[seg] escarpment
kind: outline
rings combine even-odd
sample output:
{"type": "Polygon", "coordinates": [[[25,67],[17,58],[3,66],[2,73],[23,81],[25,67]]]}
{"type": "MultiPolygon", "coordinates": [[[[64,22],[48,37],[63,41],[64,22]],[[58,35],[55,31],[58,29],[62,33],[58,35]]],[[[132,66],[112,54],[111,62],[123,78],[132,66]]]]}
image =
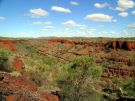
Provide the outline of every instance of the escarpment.
{"type": "Polygon", "coordinates": [[[135,51],[135,41],[110,41],[112,42],[108,42],[106,46],[107,48],[116,49],[121,49],[131,51],[135,51]]]}
{"type": "Polygon", "coordinates": [[[135,66],[134,62],[135,58],[125,58],[125,56],[124,55],[129,56],[131,55],[131,57],[133,52],[134,54],[135,46],[135,42],[133,41],[98,41],[94,42],[90,41],[75,41],[71,40],[59,39],[55,38],[57,39],[49,39],[48,41],[48,45],[46,45],[43,47],[39,48],[38,52],[45,55],[54,56],[60,59],[71,62],[72,58],[70,58],[70,56],[74,57],[83,55],[87,55],[94,54],[95,56],[95,61],[99,64],[101,64],[105,62],[105,61],[109,63],[110,62],[114,63],[112,64],[118,64],[118,68],[117,66],[111,66],[109,69],[107,64],[106,67],[105,65],[103,72],[103,77],[105,77],[105,74],[108,78],[112,77],[109,75],[115,75],[123,77],[128,76],[134,78],[134,70],[131,69],[130,66],[135,66]],[[66,47],[62,49],[56,48],[60,46],[58,45],[63,45],[61,46],[66,47]],[[110,52],[106,53],[106,49],[111,49],[110,52]],[[115,51],[114,55],[111,56],[111,51],[115,51]],[[128,54],[126,55],[125,53],[123,56],[123,49],[128,54]],[[119,65],[124,65],[120,67],[119,65]],[[123,69],[125,68],[125,65],[127,69],[123,69]],[[68,52],[68,56],[67,54],[68,52]],[[97,55],[98,54],[100,55],[97,55]],[[130,68],[127,68],[128,67],[130,68]]]}

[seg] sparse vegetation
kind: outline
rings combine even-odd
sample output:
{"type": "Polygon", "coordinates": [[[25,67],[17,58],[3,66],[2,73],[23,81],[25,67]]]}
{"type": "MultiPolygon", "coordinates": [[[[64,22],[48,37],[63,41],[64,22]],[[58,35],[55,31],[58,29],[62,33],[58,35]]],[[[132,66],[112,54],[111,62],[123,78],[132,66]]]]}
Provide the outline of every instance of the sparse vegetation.
{"type": "MultiPolygon", "coordinates": [[[[109,95],[107,99],[110,100],[108,99],[113,99],[111,100],[116,99],[120,99],[118,100],[123,99],[129,99],[129,100],[134,98],[135,98],[135,80],[131,78],[127,77],[128,78],[119,78],[113,77],[112,81],[105,83],[107,84],[103,86],[105,87],[102,87],[104,92],[108,94],[109,95]]],[[[125,100],[127,101],[129,101],[127,100],[125,100]]]]}
{"type": "MultiPolygon", "coordinates": [[[[91,95],[97,96],[99,97],[96,91],[96,87],[95,86],[98,80],[100,80],[102,73],[102,68],[100,67],[96,67],[96,66],[92,58],[93,57],[87,56],[83,56],[75,58],[71,64],[67,64],[66,66],[62,68],[60,75],[58,77],[58,86],[60,87],[60,91],[59,93],[61,97],[61,101],[89,101],[87,100],[92,99],[91,97],[92,97],[91,95]]],[[[97,99],[97,97],[93,97],[93,99],[95,101],[100,101],[95,99],[97,99]]]]}
{"type": "Polygon", "coordinates": [[[8,57],[10,55],[10,51],[9,51],[6,49],[0,49],[0,56],[3,57],[8,57]]]}
{"type": "Polygon", "coordinates": [[[6,49],[0,49],[0,70],[8,72],[10,72],[14,69],[11,68],[9,58],[10,60],[10,52],[6,49]]]}
{"type": "Polygon", "coordinates": [[[21,73],[16,71],[14,71],[10,73],[12,76],[19,77],[21,76],[21,73]]]}
{"type": "MultiPolygon", "coordinates": [[[[133,51],[122,50],[120,49],[115,50],[111,49],[107,49],[103,46],[98,46],[98,43],[106,41],[111,41],[117,39],[108,39],[100,38],[102,39],[95,38],[91,39],[87,38],[68,38],[69,40],[78,42],[82,41],[89,42],[97,42],[97,44],[91,43],[91,45],[80,45],[70,44],[72,45],[61,43],[49,43],[48,41],[30,40],[20,41],[15,44],[16,48],[16,51],[11,51],[5,48],[5,47],[0,49],[0,70],[3,71],[10,72],[11,76],[15,76],[17,78],[22,77],[35,84],[38,92],[54,92],[58,91],[58,95],[60,96],[60,101],[112,101],[120,99],[135,99],[135,80],[131,78],[127,78],[121,76],[116,78],[116,71],[123,75],[121,69],[125,69],[125,72],[129,73],[134,70],[135,52],[133,51]],[[14,70],[11,65],[15,57],[19,57],[24,64],[24,68],[18,72],[14,70]],[[110,71],[104,75],[105,71],[103,70],[110,71]],[[83,54],[85,51],[87,54],[83,54]],[[105,76],[106,78],[102,77],[105,76]]],[[[4,97],[0,93],[0,98],[4,97]]]]}

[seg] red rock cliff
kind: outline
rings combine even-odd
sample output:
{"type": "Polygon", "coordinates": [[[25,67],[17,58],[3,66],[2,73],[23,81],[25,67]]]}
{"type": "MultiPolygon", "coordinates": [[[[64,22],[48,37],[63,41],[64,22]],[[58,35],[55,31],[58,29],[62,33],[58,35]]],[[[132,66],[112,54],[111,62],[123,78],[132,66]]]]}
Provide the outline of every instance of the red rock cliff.
{"type": "Polygon", "coordinates": [[[108,42],[106,45],[107,48],[116,49],[122,49],[130,51],[135,51],[135,41],[110,41],[112,42],[108,42]]]}

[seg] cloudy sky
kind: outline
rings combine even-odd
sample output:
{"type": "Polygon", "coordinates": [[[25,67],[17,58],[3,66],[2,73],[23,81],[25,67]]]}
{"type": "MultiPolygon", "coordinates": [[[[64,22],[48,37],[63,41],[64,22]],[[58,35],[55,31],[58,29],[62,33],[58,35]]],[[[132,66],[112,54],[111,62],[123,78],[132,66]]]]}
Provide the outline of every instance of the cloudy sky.
{"type": "Polygon", "coordinates": [[[66,37],[80,36],[85,37],[135,37],[135,0],[0,0],[0,36],[11,37],[45,37],[49,36],[66,37]]]}

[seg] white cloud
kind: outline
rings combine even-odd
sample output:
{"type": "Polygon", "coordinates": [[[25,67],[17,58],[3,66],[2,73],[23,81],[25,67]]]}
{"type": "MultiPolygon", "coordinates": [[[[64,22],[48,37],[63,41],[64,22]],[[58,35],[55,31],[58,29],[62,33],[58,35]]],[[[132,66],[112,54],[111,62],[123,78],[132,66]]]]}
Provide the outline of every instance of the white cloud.
{"type": "MultiPolygon", "coordinates": [[[[77,29],[75,33],[77,33],[81,35],[81,36],[85,35],[86,36],[89,34],[91,34],[95,32],[97,30],[95,29],[89,28],[88,26],[81,24],[79,24],[71,20],[67,21],[61,24],[67,25],[65,26],[68,26],[65,30],[67,34],[70,30],[69,26],[70,27],[78,27],[79,29],[78,31],[77,29]]],[[[73,31],[73,33],[74,33],[74,32],[73,31]]],[[[78,36],[78,35],[77,34],[77,36],[78,36]]]]}
{"type": "Polygon", "coordinates": [[[103,37],[119,37],[119,35],[116,31],[110,30],[108,31],[99,31],[97,32],[98,36],[103,37]]]}
{"type": "Polygon", "coordinates": [[[41,25],[45,26],[41,29],[39,30],[48,30],[54,28],[54,26],[52,26],[52,22],[50,21],[43,22],[41,21],[36,21],[38,22],[33,22],[33,24],[37,25],[41,25]]]}
{"type": "Polygon", "coordinates": [[[52,25],[52,22],[50,21],[43,22],[39,21],[35,22],[33,22],[33,24],[38,25],[52,25]]]}
{"type": "Polygon", "coordinates": [[[119,13],[119,16],[123,17],[127,17],[128,15],[128,13],[126,12],[123,12],[119,13]]]}
{"type": "Polygon", "coordinates": [[[135,14],[135,10],[131,12],[134,16],[135,14]]]}
{"type": "Polygon", "coordinates": [[[82,25],[80,24],[79,24],[71,20],[68,20],[68,21],[61,23],[69,27],[78,27],[82,25]]]}
{"type": "Polygon", "coordinates": [[[96,33],[96,29],[86,28],[85,29],[79,30],[78,30],[74,33],[77,33],[77,36],[85,37],[89,37],[87,36],[92,37],[94,32],[95,33],[96,33]]]}
{"type": "Polygon", "coordinates": [[[116,10],[123,11],[134,7],[135,6],[135,2],[132,0],[119,0],[117,1],[118,7],[116,7],[116,10]]]}
{"type": "Polygon", "coordinates": [[[78,2],[74,1],[70,1],[70,4],[76,6],[80,5],[79,4],[78,2]]]}
{"type": "Polygon", "coordinates": [[[84,18],[91,21],[100,22],[112,22],[113,21],[113,17],[111,16],[100,13],[96,13],[88,15],[84,18]]]}
{"type": "Polygon", "coordinates": [[[5,20],[5,17],[1,16],[0,15],[0,20],[5,20]]]}
{"type": "Polygon", "coordinates": [[[83,28],[87,26],[85,25],[79,24],[71,20],[68,20],[68,21],[61,23],[69,27],[79,27],[80,29],[84,29],[83,28]]]}
{"type": "Polygon", "coordinates": [[[107,3],[96,3],[93,5],[97,8],[103,8],[109,6],[109,4],[107,3]]]}
{"type": "Polygon", "coordinates": [[[91,33],[92,34],[97,30],[93,28],[89,28],[88,26],[81,24],[79,24],[71,20],[67,21],[63,23],[61,24],[63,24],[67,26],[69,26],[65,28],[63,33],[65,33],[67,35],[74,37],[78,36],[82,36],[85,37],[83,36],[87,37],[89,34],[91,37],[91,33]],[[74,29],[71,28],[74,27],[72,28],[77,27],[77,30],[76,28],[74,29]],[[79,29],[78,30],[78,28],[79,28],[79,29]],[[76,34],[75,35],[75,33],[76,33],[76,34]]]}
{"type": "Polygon", "coordinates": [[[48,16],[48,12],[47,11],[40,8],[36,9],[30,9],[29,12],[30,14],[29,15],[33,18],[37,18],[44,17],[48,16]]]}
{"type": "Polygon", "coordinates": [[[128,27],[132,29],[135,29],[135,23],[131,23],[133,24],[129,24],[128,27]]]}
{"type": "Polygon", "coordinates": [[[55,27],[53,26],[49,25],[44,27],[40,30],[45,30],[43,31],[47,30],[52,29],[55,27]]]}
{"type": "Polygon", "coordinates": [[[54,6],[50,9],[53,11],[65,13],[71,13],[71,10],[70,9],[57,6],[54,6]]]}
{"type": "Polygon", "coordinates": [[[111,31],[110,34],[118,34],[114,31],[111,31]]]}

